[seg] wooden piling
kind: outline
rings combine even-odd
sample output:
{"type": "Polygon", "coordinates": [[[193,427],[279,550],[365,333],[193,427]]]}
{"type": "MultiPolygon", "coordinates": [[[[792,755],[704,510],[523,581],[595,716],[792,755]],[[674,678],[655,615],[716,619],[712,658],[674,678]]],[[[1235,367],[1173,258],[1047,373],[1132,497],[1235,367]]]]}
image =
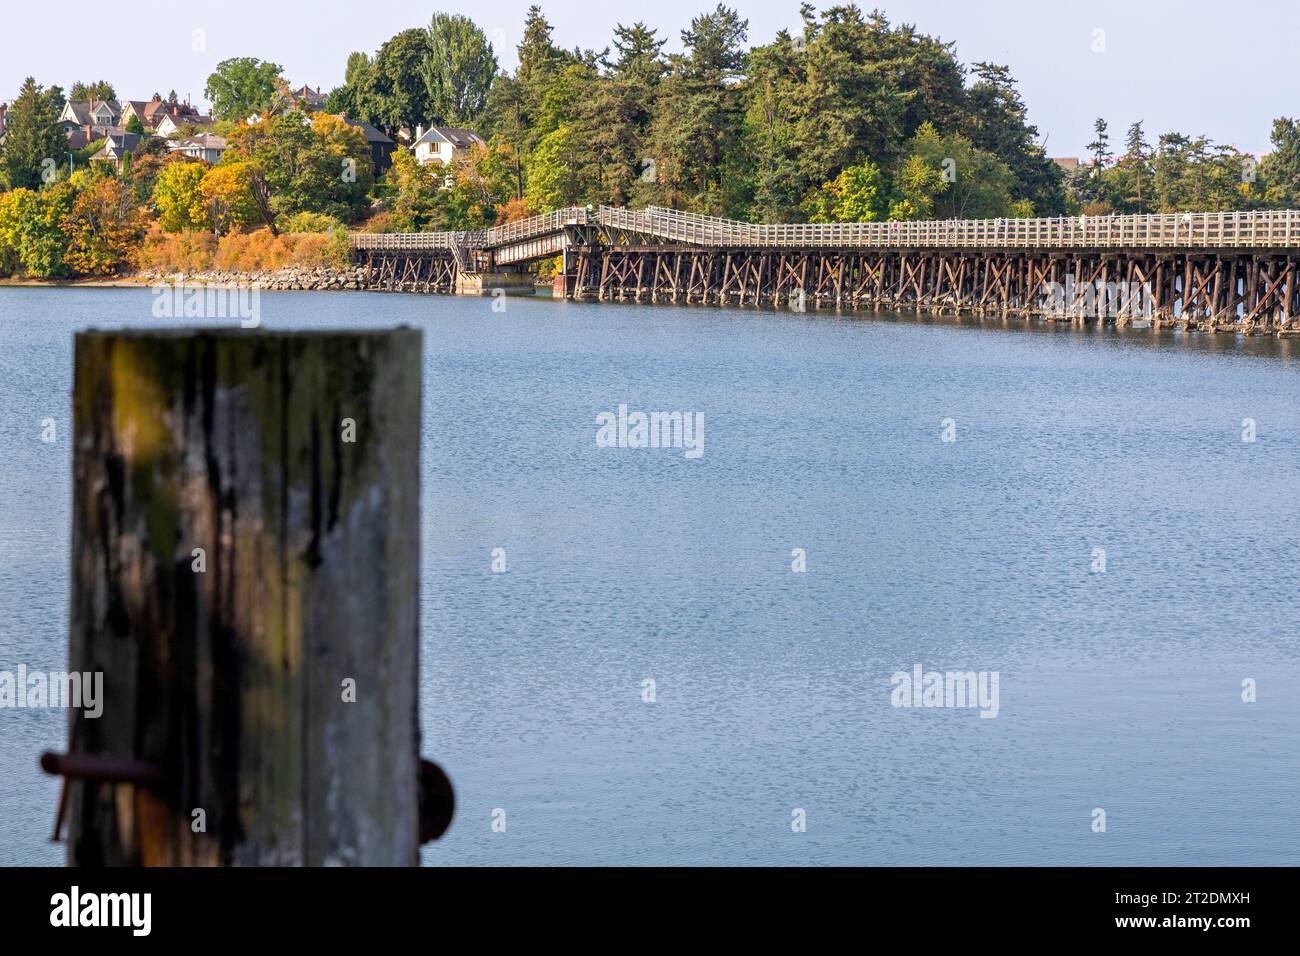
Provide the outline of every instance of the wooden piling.
{"type": "Polygon", "coordinates": [[[419,458],[422,334],[416,329],[369,332],[84,332],[75,341],[73,504],[70,630],[71,670],[104,672],[102,717],[73,716],[71,765],[156,767],[157,777],[67,776],[68,862],[75,865],[413,865],[418,862],[420,761],[418,752],[419,458]]]}

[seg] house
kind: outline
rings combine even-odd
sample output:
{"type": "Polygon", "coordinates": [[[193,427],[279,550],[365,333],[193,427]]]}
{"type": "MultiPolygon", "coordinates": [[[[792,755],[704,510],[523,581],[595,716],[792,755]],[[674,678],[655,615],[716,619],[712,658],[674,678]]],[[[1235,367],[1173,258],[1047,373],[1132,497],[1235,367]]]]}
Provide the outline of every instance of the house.
{"type": "Polygon", "coordinates": [[[131,133],[120,130],[108,131],[104,137],[105,145],[100,150],[90,157],[90,162],[113,162],[119,172],[122,171],[124,162],[127,156],[138,152],[143,136],[139,134],[131,133]]]}
{"type": "Polygon", "coordinates": [[[106,134],[105,130],[91,126],[76,128],[65,131],[69,150],[78,151],[93,142],[104,138],[106,134]]]}
{"type": "Polygon", "coordinates": [[[320,92],[319,85],[314,90],[305,84],[303,87],[291,91],[290,95],[300,109],[310,112],[319,110],[323,108],[327,97],[320,92]]]}
{"type": "Polygon", "coordinates": [[[214,164],[218,163],[227,147],[227,142],[223,137],[210,133],[200,133],[193,136],[169,143],[170,151],[177,152],[214,164]]]}
{"type": "Polygon", "coordinates": [[[285,83],[278,83],[269,108],[269,112],[276,113],[298,110],[307,113],[318,111],[323,109],[327,96],[321,93],[319,86],[314,89],[306,85],[296,89],[290,89],[285,83]]]}
{"type": "Polygon", "coordinates": [[[58,120],[59,125],[64,129],[65,133],[77,128],[92,127],[102,132],[118,127],[122,112],[120,104],[115,100],[92,99],[87,101],[66,101],[58,120]]]}
{"type": "Polygon", "coordinates": [[[128,101],[122,112],[120,123],[124,128],[131,116],[136,116],[146,130],[156,130],[164,118],[170,118],[176,126],[188,121],[190,117],[198,117],[198,110],[186,103],[176,103],[156,97],[148,101],[128,101]]]}
{"type": "Polygon", "coordinates": [[[170,112],[163,111],[154,129],[157,135],[170,138],[181,133],[183,127],[189,126],[202,127],[210,126],[214,121],[213,117],[199,114],[189,115],[176,115],[170,112]]]}
{"type": "Polygon", "coordinates": [[[352,126],[361,130],[366,139],[367,144],[370,150],[374,175],[379,178],[392,164],[391,156],[396,145],[394,140],[372,125],[364,121],[353,120],[340,113],[338,117],[352,126]]]}
{"type": "Polygon", "coordinates": [[[1069,173],[1077,170],[1080,166],[1080,160],[1074,157],[1057,157],[1050,160],[1059,166],[1064,172],[1069,173]]]}
{"type": "Polygon", "coordinates": [[[486,145],[485,140],[475,132],[464,129],[432,126],[426,131],[421,127],[417,127],[414,149],[417,162],[426,165],[437,161],[448,167],[456,160],[465,158],[475,145],[486,145]]]}

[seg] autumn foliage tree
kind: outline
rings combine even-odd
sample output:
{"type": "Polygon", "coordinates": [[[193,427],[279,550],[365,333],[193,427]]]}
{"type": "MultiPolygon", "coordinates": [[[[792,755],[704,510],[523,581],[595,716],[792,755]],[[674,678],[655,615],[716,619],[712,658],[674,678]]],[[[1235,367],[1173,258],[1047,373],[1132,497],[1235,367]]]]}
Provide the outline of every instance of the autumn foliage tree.
{"type": "Polygon", "coordinates": [[[439,220],[438,197],[442,176],[441,166],[436,170],[431,166],[418,164],[409,150],[394,151],[392,165],[385,175],[385,185],[389,193],[389,211],[393,228],[402,231],[419,231],[431,227],[439,220]]]}
{"type": "Polygon", "coordinates": [[[206,172],[199,185],[199,192],[210,224],[217,235],[222,235],[236,228],[255,224],[261,220],[261,212],[254,193],[255,167],[249,161],[234,161],[216,166],[206,172]]]}
{"type": "Polygon", "coordinates": [[[70,270],[81,275],[108,275],[117,273],[128,263],[143,234],[143,217],[140,210],[133,204],[131,192],[125,183],[116,178],[101,176],[92,178],[81,187],[61,223],[61,228],[68,239],[63,261],[70,270]]]}
{"type": "Polygon", "coordinates": [[[206,228],[207,218],[202,195],[199,188],[207,169],[205,164],[198,162],[176,162],[168,165],[159,172],[153,189],[153,203],[158,212],[159,225],[165,233],[206,228]]]}
{"type": "Polygon", "coordinates": [[[77,197],[77,186],[66,179],[39,191],[22,188],[10,190],[0,197],[0,263],[10,272],[21,272],[30,278],[45,279],[66,277],[70,270],[65,260],[68,238],[61,226],[77,197]]]}

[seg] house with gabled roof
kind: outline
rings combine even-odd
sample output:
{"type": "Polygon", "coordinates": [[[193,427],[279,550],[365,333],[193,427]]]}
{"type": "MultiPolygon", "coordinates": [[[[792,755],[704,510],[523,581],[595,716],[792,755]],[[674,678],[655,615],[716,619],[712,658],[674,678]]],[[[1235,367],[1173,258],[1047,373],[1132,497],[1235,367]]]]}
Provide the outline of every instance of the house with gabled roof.
{"type": "Polygon", "coordinates": [[[172,142],[168,145],[171,151],[176,152],[214,164],[218,163],[227,148],[227,141],[223,137],[210,133],[199,133],[193,136],[172,142]]]}
{"type": "Polygon", "coordinates": [[[127,101],[118,124],[124,127],[132,115],[136,116],[146,130],[156,130],[165,117],[170,117],[178,125],[189,118],[198,116],[198,110],[188,104],[169,101],[156,96],[148,101],[127,101]]]}
{"type": "Polygon", "coordinates": [[[314,89],[305,85],[300,88],[291,91],[291,95],[301,109],[308,111],[314,111],[323,109],[326,99],[326,95],[321,93],[319,86],[314,89]]]}
{"type": "Polygon", "coordinates": [[[67,132],[78,128],[93,127],[103,131],[120,126],[122,108],[117,100],[90,99],[86,101],[66,101],[57,123],[67,132]]]}
{"type": "Polygon", "coordinates": [[[413,145],[415,156],[418,162],[425,165],[437,162],[449,167],[454,161],[466,157],[475,145],[486,145],[486,141],[478,134],[468,129],[432,126],[427,130],[417,126],[416,136],[413,145]]]}
{"type": "Polygon", "coordinates": [[[206,127],[212,125],[214,121],[212,116],[199,114],[178,116],[168,112],[163,112],[154,130],[157,135],[169,138],[180,134],[185,127],[206,127]]]}
{"type": "Polygon", "coordinates": [[[127,154],[138,154],[142,140],[146,138],[140,134],[132,133],[121,130],[108,131],[104,138],[104,146],[89,158],[91,162],[112,162],[120,173],[127,154]]]}

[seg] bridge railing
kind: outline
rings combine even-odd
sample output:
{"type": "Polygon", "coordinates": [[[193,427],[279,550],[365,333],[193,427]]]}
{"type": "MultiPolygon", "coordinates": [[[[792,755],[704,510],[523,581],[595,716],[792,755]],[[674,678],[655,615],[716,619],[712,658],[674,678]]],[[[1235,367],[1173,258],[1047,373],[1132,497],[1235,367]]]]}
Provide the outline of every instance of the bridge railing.
{"type": "Polygon", "coordinates": [[[1141,248],[1300,248],[1300,212],[1294,210],[1059,217],[1024,219],[943,220],[853,223],[761,225],[652,206],[639,210],[602,206],[594,214],[576,205],[480,232],[389,234],[351,234],[348,239],[354,248],[397,250],[495,248],[562,233],[566,226],[594,224],[677,243],[706,247],[735,248],[775,247],[796,249],[820,247],[937,248],[1045,248],[1056,249],[1141,248]]]}
{"type": "Polygon", "coordinates": [[[1133,247],[1300,247],[1300,213],[1294,210],[1062,217],[1027,219],[945,220],[859,223],[759,225],[655,207],[634,211],[601,206],[601,223],[678,242],[710,246],[807,248],[812,247],[1012,247],[1077,248],[1133,247]]]}
{"type": "Polygon", "coordinates": [[[349,233],[348,238],[351,248],[363,249],[415,251],[422,250],[450,250],[482,247],[483,232],[419,232],[417,233],[349,233]]]}
{"type": "Polygon", "coordinates": [[[400,249],[404,250],[485,248],[499,246],[561,231],[565,226],[587,224],[588,213],[585,207],[574,206],[519,220],[482,231],[394,233],[381,234],[355,233],[348,234],[351,247],[363,249],[400,249]]]}
{"type": "Polygon", "coordinates": [[[585,225],[588,221],[588,213],[585,207],[571,206],[488,229],[483,235],[485,246],[493,247],[527,239],[553,232],[561,231],[565,226],[576,225],[585,225]]]}

